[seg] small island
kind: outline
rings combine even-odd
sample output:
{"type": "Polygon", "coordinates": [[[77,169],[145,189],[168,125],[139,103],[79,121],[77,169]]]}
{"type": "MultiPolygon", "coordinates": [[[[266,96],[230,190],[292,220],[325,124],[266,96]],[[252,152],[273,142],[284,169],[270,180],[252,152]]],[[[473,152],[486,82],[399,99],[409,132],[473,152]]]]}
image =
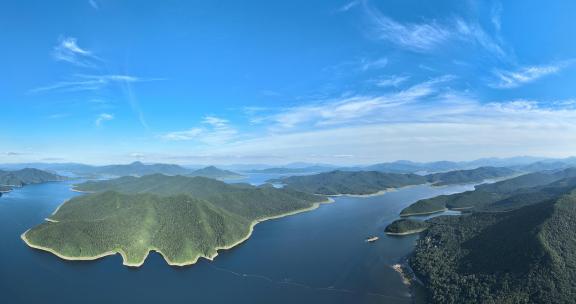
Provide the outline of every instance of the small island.
{"type": "Polygon", "coordinates": [[[399,235],[399,236],[419,233],[427,229],[428,225],[426,222],[409,219],[400,219],[395,221],[390,224],[385,228],[385,232],[389,235],[399,235]]]}
{"type": "Polygon", "coordinates": [[[258,186],[227,184],[217,180],[201,177],[170,176],[155,174],[142,177],[126,177],[110,180],[89,182],[77,185],[76,190],[90,193],[72,199],[64,203],[43,223],[25,232],[21,238],[31,247],[48,251],[66,260],[93,260],[120,252],[126,266],[141,266],[151,250],[160,253],[170,265],[181,266],[193,264],[200,258],[212,259],[217,256],[218,250],[232,248],[249,238],[255,225],[260,222],[314,209],[323,203],[332,201],[325,198],[288,189],[277,189],[268,185],[258,186]]]}

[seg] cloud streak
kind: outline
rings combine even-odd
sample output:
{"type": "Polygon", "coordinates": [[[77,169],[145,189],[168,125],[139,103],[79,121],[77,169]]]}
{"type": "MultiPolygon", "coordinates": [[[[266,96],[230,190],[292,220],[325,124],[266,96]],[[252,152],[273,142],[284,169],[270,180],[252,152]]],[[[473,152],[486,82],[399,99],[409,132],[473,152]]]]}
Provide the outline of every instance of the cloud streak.
{"type": "Polygon", "coordinates": [[[494,73],[497,79],[498,80],[490,85],[494,88],[505,89],[515,88],[535,81],[544,77],[558,73],[565,68],[572,65],[573,61],[566,61],[554,64],[534,66],[527,66],[513,71],[497,70],[494,73]]]}
{"type": "Polygon", "coordinates": [[[95,75],[78,74],[73,76],[72,80],[68,81],[63,81],[50,85],[40,87],[30,90],[29,93],[38,93],[50,91],[72,92],[81,91],[94,91],[102,89],[112,84],[121,84],[143,82],[157,81],[163,79],[153,79],[141,78],[136,76],[130,75],[113,74],[95,75]]]}
{"type": "Polygon", "coordinates": [[[72,37],[60,37],[58,44],[54,48],[52,53],[54,60],[66,62],[80,67],[87,68],[96,68],[102,60],[91,52],[79,46],[76,38],[72,37]]]}
{"type": "Polygon", "coordinates": [[[504,58],[508,56],[506,52],[500,44],[498,39],[494,38],[486,32],[478,22],[470,21],[466,21],[461,18],[454,18],[442,23],[433,20],[417,23],[402,23],[382,14],[379,10],[365,2],[364,3],[365,11],[370,21],[373,25],[373,31],[377,39],[384,40],[395,45],[399,48],[416,52],[423,53],[433,52],[450,43],[457,42],[465,42],[471,44],[477,45],[499,58],[504,58]]]}
{"type": "Polygon", "coordinates": [[[102,113],[98,115],[95,121],[96,128],[97,127],[101,127],[104,122],[113,120],[114,119],[114,115],[106,113],[102,113]]]}
{"type": "Polygon", "coordinates": [[[189,129],[188,130],[171,132],[161,135],[160,138],[167,141],[193,141],[208,145],[219,145],[231,142],[236,139],[238,132],[235,128],[231,126],[228,120],[209,115],[204,117],[200,126],[189,129]]]}

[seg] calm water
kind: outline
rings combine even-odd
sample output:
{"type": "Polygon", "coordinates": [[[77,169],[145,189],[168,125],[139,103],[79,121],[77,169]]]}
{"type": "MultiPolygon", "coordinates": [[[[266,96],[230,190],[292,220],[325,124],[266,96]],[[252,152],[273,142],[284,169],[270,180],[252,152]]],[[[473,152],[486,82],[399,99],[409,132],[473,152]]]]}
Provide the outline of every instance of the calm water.
{"type": "Polygon", "coordinates": [[[335,203],[323,205],[317,210],[259,224],[248,241],[232,250],[221,252],[214,262],[202,261],[189,267],[179,268],[168,266],[158,254],[151,254],[142,268],[133,269],[122,266],[120,256],[114,256],[91,262],[64,261],[51,254],[29,248],[21,241],[20,236],[24,231],[41,222],[64,201],[79,194],[69,191],[70,183],[50,183],[23,187],[0,198],[0,303],[37,303],[41,301],[56,301],[60,303],[96,303],[125,301],[143,303],[261,303],[410,303],[409,292],[398,275],[390,267],[411,251],[417,236],[389,237],[383,233],[385,226],[396,218],[403,208],[420,198],[469,190],[473,186],[456,186],[437,188],[418,186],[369,198],[338,197],[335,203]],[[380,240],[372,244],[365,243],[364,238],[372,235],[380,236],[380,240]]]}

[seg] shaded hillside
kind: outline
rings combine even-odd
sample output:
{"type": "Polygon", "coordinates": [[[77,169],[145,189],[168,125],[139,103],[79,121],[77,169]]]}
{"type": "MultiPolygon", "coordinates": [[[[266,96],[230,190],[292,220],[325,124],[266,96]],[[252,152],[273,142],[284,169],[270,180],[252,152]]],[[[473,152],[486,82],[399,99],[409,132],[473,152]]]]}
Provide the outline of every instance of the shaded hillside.
{"type": "MultiPolygon", "coordinates": [[[[536,187],[549,185],[553,188],[555,187],[550,183],[557,182],[562,180],[570,186],[571,181],[570,177],[576,177],[576,169],[572,168],[560,171],[547,171],[528,174],[509,179],[491,184],[478,185],[475,190],[451,195],[443,195],[428,199],[421,200],[402,210],[401,215],[405,216],[417,214],[422,214],[438,212],[447,209],[464,209],[468,210],[485,208],[497,202],[508,199],[508,204],[512,205],[517,204],[524,204],[535,199],[540,199],[542,195],[547,195],[547,191],[539,191],[539,189],[530,189],[536,187]],[[525,194],[523,199],[511,197],[518,195],[525,194]]],[[[557,187],[564,187],[561,182],[557,187]]],[[[554,192],[554,188],[548,190],[554,192]]]]}
{"type": "Polygon", "coordinates": [[[511,211],[494,213],[481,212],[459,217],[439,217],[428,221],[431,226],[420,238],[409,263],[427,287],[430,303],[572,303],[576,293],[576,239],[573,234],[576,229],[576,194],[571,192],[553,199],[546,199],[537,203],[511,211]]]}
{"type": "Polygon", "coordinates": [[[333,171],[330,172],[304,176],[293,176],[271,181],[285,184],[287,188],[314,194],[331,195],[347,194],[352,195],[363,195],[376,193],[383,190],[411,185],[422,184],[427,182],[426,178],[415,174],[406,174],[384,173],[373,171],[333,171]]]}
{"type": "Polygon", "coordinates": [[[279,179],[271,180],[271,182],[277,182],[285,184],[286,186],[303,192],[327,195],[336,195],[340,194],[359,195],[371,194],[391,188],[396,188],[411,185],[423,184],[429,182],[435,185],[443,185],[463,183],[480,182],[487,179],[505,177],[515,173],[515,171],[506,168],[486,167],[482,167],[477,169],[453,171],[449,172],[432,174],[423,176],[414,174],[385,173],[374,171],[334,171],[312,175],[302,176],[293,176],[279,179]]]}
{"type": "Polygon", "coordinates": [[[464,183],[481,182],[485,180],[507,177],[517,173],[516,171],[508,168],[498,167],[479,167],[479,168],[467,170],[457,170],[448,172],[438,173],[426,175],[428,181],[437,186],[464,183]]]}
{"type": "Polygon", "coordinates": [[[19,187],[30,184],[35,184],[54,181],[61,181],[66,179],[65,177],[52,173],[36,169],[28,168],[15,171],[0,171],[0,186],[10,186],[19,187]]]}

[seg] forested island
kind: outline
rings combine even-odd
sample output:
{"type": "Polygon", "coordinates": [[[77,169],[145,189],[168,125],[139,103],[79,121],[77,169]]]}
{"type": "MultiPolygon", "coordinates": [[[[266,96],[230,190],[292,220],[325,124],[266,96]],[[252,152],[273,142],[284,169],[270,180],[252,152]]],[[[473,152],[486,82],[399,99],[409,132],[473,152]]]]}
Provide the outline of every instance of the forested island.
{"type": "Polygon", "coordinates": [[[202,177],[170,176],[155,174],[142,177],[126,177],[110,180],[89,182],[77,185],[76,190],[92,193],[71,199],[58,208],[45,222],[25,232],[21,237],[32,247],[52,252],[62,258],[73,260],[90,260],[117,253],[121,254],[126,266],[141,266],[151,250],[159,252],[169,264],[179,266],[193,264],[201,257],[213,259],[219,249],[231,248],[249,237],[255,224],[261,221],[313,209],[323,202],[328,202],[326,198],[289,189],[277,189],[269,185],[256,187],[245,184],[236,185],[202,177]]]}
{"type": "Polygon", "coordinates": [[[4,193],[9,192],[15,187],[20,187],[31,184],[35,184],[47,182],[58,181],[62,181],[67,179],[67,178],[53,173],[41,170],[29,168],[13,171],[6,171],[0,170],[0,197],[4,193]]]}
{"type": "Polygon", "coordinates": [[[385,228],[385,232],[390,235],[407,235],[412,234],[419,233],[427,229],[429,225],[425,222],[416,220],[408,219],[400,219],[395,221],[390,224],[385,228]]]}
{"type": "Polygon", "coordinates": [[[576,170],[569,169],[561,171],[534,173],[498,183],[479,186],[475,191],[452,196],[461,198],[447,200],[470,204],[469,214],[458,216],[440,216],[427,221],[428,229],[423,232],[409,261],[411,267],[426,289],[429,303],[572,303],[576,295],[576,239],[573,234],[576,229],[576,170]]]}
{"type": "Polygon", "coordinates": [[[476,169],[464,170],[459,170],[425,175],[393,173],[386,173],[375,171],[341,171],[339,170],[312,175],[294,176],[271,180],[270,182],[281,183],[290,188],[309,193],[325,195],[368,195],[375,194],[393,188],[429,183],[435,186],[480,182],[488,179],[503,178],[518,173],[512,169],[492,167],[481,167],[476,169]]]}

